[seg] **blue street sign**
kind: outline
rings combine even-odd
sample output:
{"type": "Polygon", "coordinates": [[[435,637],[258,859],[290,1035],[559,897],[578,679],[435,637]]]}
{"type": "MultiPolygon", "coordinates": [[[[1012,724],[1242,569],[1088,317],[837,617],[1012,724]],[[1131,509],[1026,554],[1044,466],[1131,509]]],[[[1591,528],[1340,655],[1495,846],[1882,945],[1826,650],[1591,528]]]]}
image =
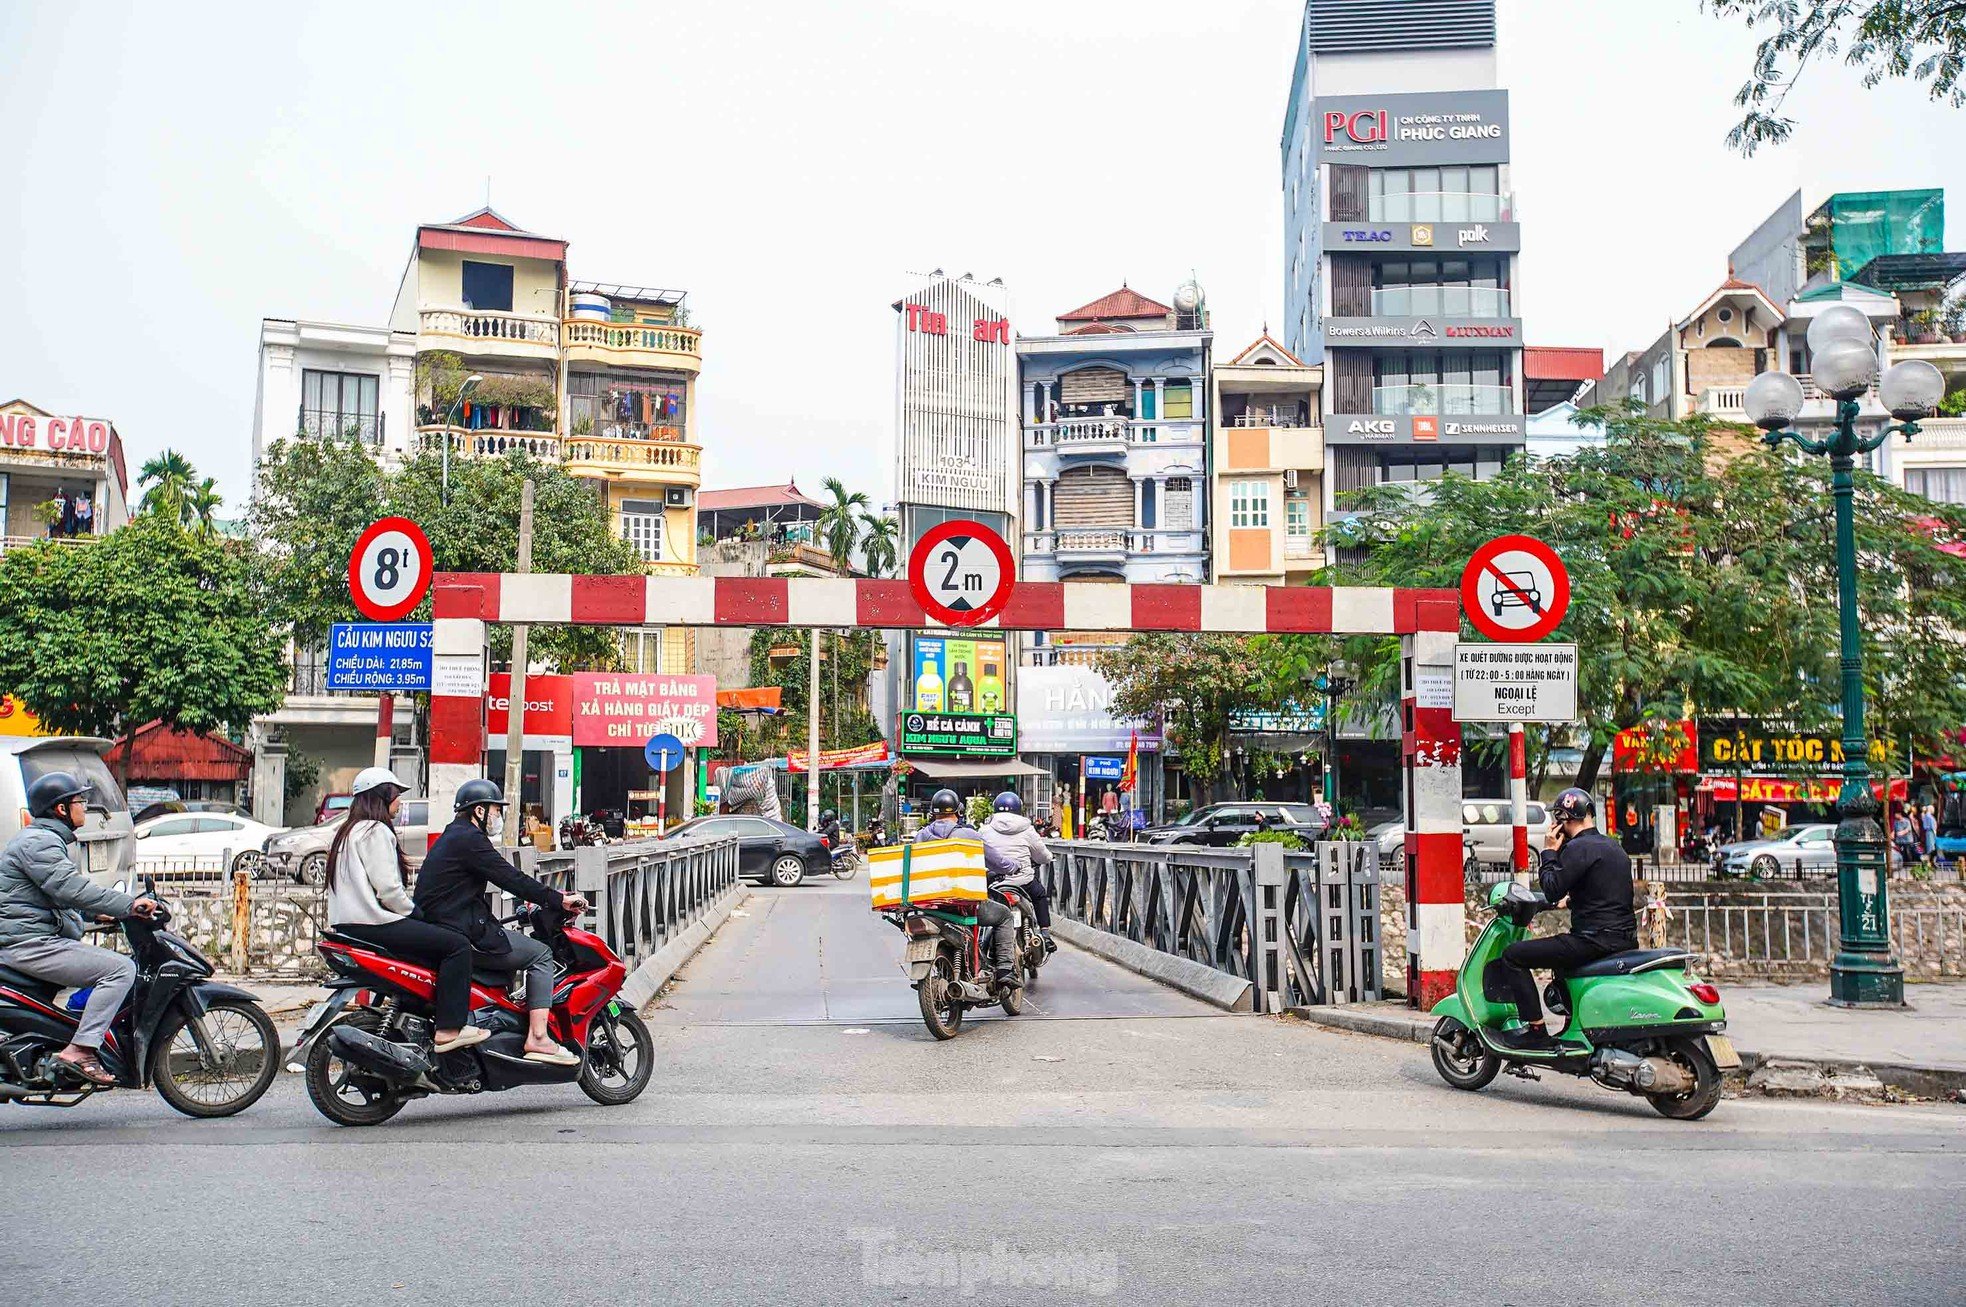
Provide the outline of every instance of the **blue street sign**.
{"type": "Polygon", "coordinates": [[[1120,781],[1123,777],[1124,759],[1116,756],[1088,756],[1084,758],[1085,779],[1096,781],[1120,781]]]}
{"type": "Polygon", "coordinates": [[[328,647],[327,690],[366,693],[398,693],[430,690],[432,675],[432,625],[428,623],[333,623],[328,647]]]}
{"type": "Polygon", "coordinates": [[[659,773],[666,773],[680,766],[684,757],[684,745],[676,735],[665,733],[652,737],[645,747],[645,756],[650,767],[659,773]]]}

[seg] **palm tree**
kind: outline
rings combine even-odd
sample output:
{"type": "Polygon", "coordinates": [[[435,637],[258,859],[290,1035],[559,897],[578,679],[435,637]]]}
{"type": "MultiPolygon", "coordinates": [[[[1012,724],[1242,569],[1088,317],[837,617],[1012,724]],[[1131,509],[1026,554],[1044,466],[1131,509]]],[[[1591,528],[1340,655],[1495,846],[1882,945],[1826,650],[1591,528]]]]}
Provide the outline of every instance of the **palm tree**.
{"type": "Polygon", "coordinates": [[[863,555],[868,573],[877,577],[892,573],[898,562],[899,522],[891,515],[862,515],[864,533],[862,539],[863,555]]]}
{"type": "Polygon", "coordinates": [[[198,535],[209,537],[217,533],[216,509],[224,503],[223,496],[216,492],[214,477],[204,477],[201,482],[187,492],[185,507],[198,535]]]}
{"type": "Polygon", "coordinates": [[[196,474],[193,465],[181,452],[167,448],[146,462],[140,470],[138,483],[148,487],[140,504],[140,511],[160,514],[184,524],[190,513],[189,501],[196,474]]]}
{"type": "Polygon", "coordinates": [[[825,542],[836,571],[847,574],[851,569],[852,555],[859,540],[860,520],[872,503],[865,492],[855,491],[849,494],[839,477],[826,477],[823,483],[824,490],[832,496],[832,502],[823,508],[816,524],[818,533],[825,542]]]}

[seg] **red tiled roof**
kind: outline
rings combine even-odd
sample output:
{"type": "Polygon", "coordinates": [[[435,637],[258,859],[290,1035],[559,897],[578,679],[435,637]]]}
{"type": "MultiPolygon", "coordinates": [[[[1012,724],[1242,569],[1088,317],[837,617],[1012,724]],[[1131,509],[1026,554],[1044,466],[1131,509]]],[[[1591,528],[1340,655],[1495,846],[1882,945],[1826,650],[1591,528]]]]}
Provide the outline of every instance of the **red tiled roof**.
{"type": "Polygon", "coordinates": [[[1057,322],[1144,319],[1164,319],[1174,311],[1169,306],[1161,304],[1124,287],[1065,314],[1058,315],[1057,322]]]}
{"type": "Polygon", "coordinates": [[[1530,380],[1569,380],[1581,382],[1597,380],[1604,373],[1603,352],[1600,348],[1580,347],[1542,347],[1530,346],[1524,348],[1524,374],[1530,380]]]}
{"type": "Polygon", "coordinates": [[[795,482],[789,482],[782,486],[764,486],[700,491],[697,498],[698,511],[742,509],[746,508],[801,505],[823,507],[820,503],[805,496],[798,489],[795,482]]]}
{"type": "Polygon", "coordinates": [[[155,721],[137,729],[128,739],[116,742],[105,755],[111,767],[116,767],[126,746],[133,744],[133,753],[127,772],[132,777],[142,779],[204,780],[237,782],[245,779],[251,770],[252,752],[222,737],[179,730],[166,730],[155,721]]]}

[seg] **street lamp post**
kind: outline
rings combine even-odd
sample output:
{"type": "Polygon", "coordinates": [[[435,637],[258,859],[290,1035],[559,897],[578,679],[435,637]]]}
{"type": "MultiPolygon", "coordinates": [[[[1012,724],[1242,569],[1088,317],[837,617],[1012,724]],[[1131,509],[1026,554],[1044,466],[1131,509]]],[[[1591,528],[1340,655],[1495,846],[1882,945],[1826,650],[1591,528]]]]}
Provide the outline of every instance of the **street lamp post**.
{"type": "Polygon", "coordinates": [[[483,381],[483,377],[477,373],[466,377],[447,412],[444,427],[444,444],[442,452],[440,501],[447,506],[449,498],[448,486],[451,445],[453,441],[453,430],[455,418],[461,405],[470,391],[483,381]]]}
{"type": "Polygon", "coordinates": [[[1337,702],[1355,688],[1356,678],[1340,675],[1335,664],[1316,678],[1313,686],[1324,698],[1323,732],[1325,739],[1325,756],[1323,772],[1323,799],[1336,813],[1337,795],[1337,702]]]}
{"type": "Polygon", "coordinates": [[[1869,769],[1853,504],[1856,457],[1877,450],[1895,432],[1911,438],[1943,394],[1943,376],[1927,361],[1901,362],[1883,374],[1879,399],[1898,422],[1865,437],[1856,433],[1859,399],[1878,375],[1878,359],[1868,318],[1853,306],[1835,305],[1818,315],[1807,331],[1814,380],[1837,404],[1833,433],[1819,440],[1788,428],[1803,408],[1803,390],[1795,377],[1776,372],[1758,375],[1746,390],[1745,408],[1772,449],[1787,439],[1809,454],[1829,456],[1833,476],[1840,624],[1843,763],[1836,835],[1840,924],[1838,950],[1830,965],[1830,1004],[1845,1007],[1902,1007],[1904,970],[1892,950],[1885,837],[1869,769]]]}

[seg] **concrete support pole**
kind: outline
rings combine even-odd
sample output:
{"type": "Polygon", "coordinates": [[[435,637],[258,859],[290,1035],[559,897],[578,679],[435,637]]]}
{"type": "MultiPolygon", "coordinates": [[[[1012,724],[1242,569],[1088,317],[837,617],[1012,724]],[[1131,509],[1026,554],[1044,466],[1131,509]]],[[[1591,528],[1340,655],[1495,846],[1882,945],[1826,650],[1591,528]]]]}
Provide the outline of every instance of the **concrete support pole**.
{"type": "MultiPolygon", "coordinates": [[[[513,624],[505,776],[503,791],[508,809],[503,844],[508,848],[517,848],[524,826],[522,795],[523,769],[523,745],[529,627],[523,623],[513,624]]],[[[518,536],[516,571],[521,575],[531,572],[535,484],[528,478],[522,483],[518,536]]]]}
{"type": "Polygon", "coordinates": [[[384,693],[378,697],[377,731],[374,759],[374,766],[382,768],[390,767],[393,736],[394,699],[392,694],[384,693]]]}
{"type": "Polygon", "coordinates": [[[1465,951],[1462,822],[1461,728],[1452,719],[1454,647],[1458,632],[1458,605],[1450,601],[1418,604],[1421,630],[1402,636],[1402,749],[1405,785],[1408,916],[1408,1004],[1428,1008],[1452,992],[1465,951]]]}
{"type": "Polygon", "coordinates": [[[816,627],[810,631],[808,694],[807,770],[807,830],[817,831],[819,823],[819,740],[820,683],[821,629],[816,627]]]}
{"type": "Polygon", "coordinates": [[[1526,879],[1529,871],[1530,857],[1527,828],[1526,744],[1523,724],[1513,721],[1508,727],[1509,794],[1511,805],[1512,841],[1511,869],[1519,877],[1526,879]]]}

